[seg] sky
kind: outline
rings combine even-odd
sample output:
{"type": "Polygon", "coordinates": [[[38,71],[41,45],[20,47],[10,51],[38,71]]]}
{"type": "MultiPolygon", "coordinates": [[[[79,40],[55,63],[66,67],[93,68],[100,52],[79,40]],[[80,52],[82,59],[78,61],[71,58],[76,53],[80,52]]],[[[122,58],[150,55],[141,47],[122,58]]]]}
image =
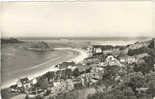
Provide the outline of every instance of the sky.
{"type": "Polygon", "coordinates": [[[118,2],[110,1],[105,1],[101,2],[4,2],[0,4],[0,29],[2,36],[7,37],[136,37],[145,36],[150,37],[155,36],[154,21],[155,14],[154,10],[155,10],[153,5],[151,1],[141,1],[143,2],[137,1],[116,1],[118,2]]]}

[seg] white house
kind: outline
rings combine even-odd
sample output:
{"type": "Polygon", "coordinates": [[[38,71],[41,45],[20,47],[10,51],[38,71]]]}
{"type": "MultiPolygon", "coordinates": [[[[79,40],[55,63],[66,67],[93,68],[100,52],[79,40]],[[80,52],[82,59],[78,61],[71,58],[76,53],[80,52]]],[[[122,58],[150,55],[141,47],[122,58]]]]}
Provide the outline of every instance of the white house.
{"type": "Polygon", "coordinates": [[[111,55],[109,56],[107,56],[106,60],[107,62],[115,60],[115,58],[111,55]]]}
{"type": "Polygon", "coordinates": [[[105,62],[100,62],[98,65],[98,66],[105,67],[107,66],[107,63],[105,62]]]}
{"type": "Polygon", "coordinates": [[[96,48],[95,51],[97,53],[102,53],[102,49],[100,48],[96,48]]]}
{"type": "Polygon", "coordinates": [[[53,82],[54,87],[57,87],[61,85],[61,82],[57,81],[59,82],[53,82]]]}
{"type": "Polygon", "coordinates": [[[111,55],[109,57],[108,55],[105,62],[109,65],[112,66],[113,65],[122,66],[122,64],[118,61],[120,60],[118,60],[114,57],[111,55]]]}
{"type": "Polygon", "coordinates": [[[136,88],[136,92],[137,90],[139,94],[147,91],[148,89],[149,88],[145,88],[141,87],[142,88],[136,88]]]}
{"type": "Polygon", "coordinates": [[[135,57],[129,56],[122,56],[124,57],[119,57],[120,62],[123,63],[130,63],[128,64],[132,63],[137,62],[137,59],[135,57]]]}
{"type": "Polygon", "coordinates": [[[35,78],[31,80],[31,82],[33,85],[37,83],[37,79],[35,78]]]}
{"type": "Polygon", "coordinates": [[[22,87],[22,84],[20,80],[18,80],[17,83],[17,87],[22,87]]]}
{"type": "Polygon", "coordinates": [[[78,67],[76,66],[68,66],[67,68],[72,70],[73,71],[78,67]]]}

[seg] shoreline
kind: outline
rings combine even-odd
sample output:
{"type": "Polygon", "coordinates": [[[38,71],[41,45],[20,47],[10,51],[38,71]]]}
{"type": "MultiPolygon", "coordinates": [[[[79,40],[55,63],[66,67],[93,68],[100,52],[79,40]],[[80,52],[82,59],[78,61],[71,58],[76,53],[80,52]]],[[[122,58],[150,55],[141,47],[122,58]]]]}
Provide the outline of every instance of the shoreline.
{"type": "MultiPolygon", "coordinates": [[[[46,73],[51,71],[55,71],[59,69],[54,67],[54,66],[60,63],[67,61],[75,61],[73,62],[77,63],[81,62],[84,58],[88,57],[88,56],[87,52],[81,49],[69,48],[54,48],[57,50],[69,50],[73,51],[78,52],[77,56],[72,57],[67,59],[63,58],[65,59],[63,60],[51,65],[51,66],[42,70],[40,70],[34,73],[32,73],[26,76],[27,77],[30,79],[31,79],[41,76],[46,73]]],[[[0,86],[2,90],[3,89],[10,87],[12,85],[16,84],[16,83],[18,79],[18,78],[13,79],[15,80],[9,81],[6,83],[0,86]]],[[[55,60],[60,60],[58,59],[63,57],[59,57],[55,60]]],[[[38,64],[38,65],[42,65],[45,63],[40,63],[42,64],[38,64]]]]}

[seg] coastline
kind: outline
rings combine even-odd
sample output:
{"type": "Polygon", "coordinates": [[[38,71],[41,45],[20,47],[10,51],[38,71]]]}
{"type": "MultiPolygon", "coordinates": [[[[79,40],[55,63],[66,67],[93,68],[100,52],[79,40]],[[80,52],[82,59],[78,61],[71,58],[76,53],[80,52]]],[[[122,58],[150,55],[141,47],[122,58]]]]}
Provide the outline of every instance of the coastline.
{"type": "MultiPolygon", "coordinates": [[[[73,62],[77,63],[81,62],[84,58],[88,57],[88,56],[87,52],[81,49],[69,48],[54,48],[57,50],[65,50],[63,51],[68,50],[73,51],[78,53],[75,57],[74,55],[67,57],[69,58],[64,59],[66,58],[60,57],[59,57],[55,59],[56,63],[54,63],[49,67],[47,66],[47,67],[43,69],[39,69],[39,71],[37,71],[37,72],[26,75],[26,77],[29,77],[27,78],[32,79],[40,76],[46,73],[47,72],[51,71],[55,71],[58,70],[58,69],[54,67],[56,65],[63,62],[68,61],[75,61],[73,62]],[[60,60],[62,61],[59,61],[60,60]]],[[[7,88],[12,85],[15,84],[16,84],[16,83],[18,79],[18,78],[15,79],[11,81],[9,81],[6,83],[1,85],[1,89],[7,88]]],[[[37,64],[41,66],[41,65],[51,65],[47,63],[49,62],[45,62],[41,64],[37,64]]]]}

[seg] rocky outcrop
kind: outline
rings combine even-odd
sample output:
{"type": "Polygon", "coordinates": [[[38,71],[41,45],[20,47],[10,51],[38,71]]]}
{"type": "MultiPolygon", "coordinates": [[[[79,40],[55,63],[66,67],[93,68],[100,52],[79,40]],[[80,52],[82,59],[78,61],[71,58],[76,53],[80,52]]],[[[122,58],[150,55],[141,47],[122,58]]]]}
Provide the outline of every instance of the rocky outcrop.
{"type": "Polygon", "coordinates": [[[50,46],[45,42],[42,41],[40,42],[31,43],[28,47],[27,45],[26,49],[36,51],[49,51],[54,49],[50,48],[50,46]]]}

